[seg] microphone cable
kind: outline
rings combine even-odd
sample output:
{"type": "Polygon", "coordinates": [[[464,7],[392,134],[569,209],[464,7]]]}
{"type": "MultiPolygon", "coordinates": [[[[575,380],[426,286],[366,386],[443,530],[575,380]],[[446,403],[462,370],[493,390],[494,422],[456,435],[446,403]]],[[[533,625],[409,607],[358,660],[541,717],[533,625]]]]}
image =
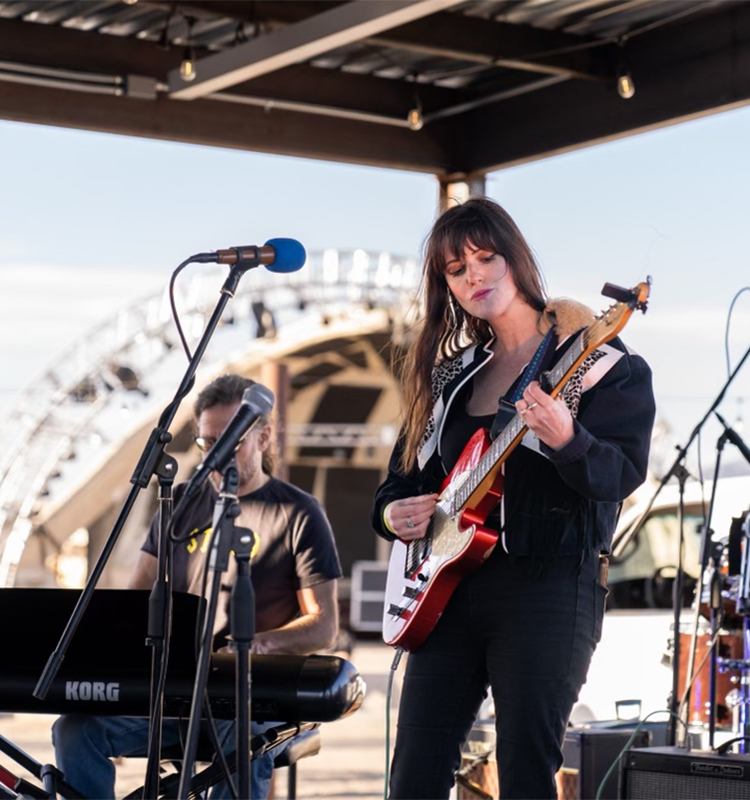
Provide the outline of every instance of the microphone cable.
{"type": "Polygon", "coordinates": [[[682,724],[685,731],[686,750],[689,752],[690,748],[690,736],[688,727],[684,720],[672,711],[668,709],[659,709],[650,713],[640,720],[627,742],[620,752],[614,760],[600,782],[595,795],[595,800],[601,800],[605,785],[625,754],[628,750],[643,726],[651,717],[657,714],[665,713],[682,724]]]}
{"type": "Polygon", "coordinates": [[[193,256],[184,261],[175,269],[170,278],[169,287],[169,300],[173,318],[175,325],[177,331],[185,353],[189,362],[192,360],[192,354],[181,324],[175,300],[175,287],[176,279],[179,274],[188,264],[192,263],[193,256]]]}
{"type": "Polygon", "coordinates": [[[385,771],[384,794],[384,800],[387,800],[390,774],[390,712],[393,683],[394,677],[404,651],[401,647],[396,647],[394,657],[391,665],[387,683],[386,697],[385,742],[385,771]]]}

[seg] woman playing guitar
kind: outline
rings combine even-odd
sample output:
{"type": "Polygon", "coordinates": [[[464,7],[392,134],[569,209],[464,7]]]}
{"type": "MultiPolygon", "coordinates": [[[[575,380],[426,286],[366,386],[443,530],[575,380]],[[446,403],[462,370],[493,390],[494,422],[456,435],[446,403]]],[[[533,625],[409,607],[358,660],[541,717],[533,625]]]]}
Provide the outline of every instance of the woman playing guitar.
{"type": "Polygon", "coordinates": [[[386,609],[385,641],[411,650],[403,686],[390,790],[392,799],[447,798],[461,759],[461,749],[489,686],[496,708],[497,755],[501,798],[556,798],[554,775],[561,765],[564,731],[600,635],[606,592],[600,555],[607,552],[621,501],[645,480],[654,408],[650,367],[613,335],[586,351],[587,333],[603,326],[586,307],[569,300],[548,301],[534,255],[513,221],[501,207],[486,198],[475,198],[445,212],[436,222],[427,241],[424,269],[425,316],[402,370],[405,422],[390,461],[388,477],[376,493],[372,519],[376,532],[395,542],[396,578],[404,579],[404,589],[386,609]],[[479,554],[466,559],[476,568],[464,576],[455,572],[442,589],[432,585],[441,553],[467,529],[479,540],[479,554]],[[475,479],[476,430],[489,429],[496,443],[519,432],[500,467],[475,479]],[[566,374],[557,387],[549,385],[556,366],[566,374]],[[421,608],[431,608],[427,626],[417,624],[421,608]],[[393,633],[387,636],[389,614],[393,633]]]}

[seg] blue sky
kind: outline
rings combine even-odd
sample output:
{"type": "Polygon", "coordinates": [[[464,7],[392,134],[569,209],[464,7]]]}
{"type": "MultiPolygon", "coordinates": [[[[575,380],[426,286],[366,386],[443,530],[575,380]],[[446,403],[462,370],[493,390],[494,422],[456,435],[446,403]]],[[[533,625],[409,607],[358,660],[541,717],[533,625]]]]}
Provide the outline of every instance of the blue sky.
{"type": "MultiPolygon", "coordinates": [[[[175,265],[193,252],[264,241],[274,236],[296,237],[310,249],[359,247],[416,255],[433,219],[437,200],[437,181],[431,176],[21,124],[0,121],[0,364],[0,406],[52,361],[61,348],[124,302],[160,289],[175,265]]],[[[741,109],[494,173],[488,178],[487,193],[507,207],[538,254],[552,295],[572,295],[599,310],[609,303],[598,294],[605,281],[631,286],[651,274],[655,280],[648,314],[630,321],[623,337],[653,365],[660,413],[672,428],[675,441],[683,443],[725,380],[724,328],[731,297],[750,282],[748,211],[750,207],[750,109],[741,109]]],[[[738,378],[721,410],[740,430],[750,407],[750,363],[738,378]]],[[[738,301],[730,338],[733,364],[750,345],[750,292],[738,301]]],[[[711,424],[704,438],[704,459],[710,462],[718,427],[711,424]]]]}

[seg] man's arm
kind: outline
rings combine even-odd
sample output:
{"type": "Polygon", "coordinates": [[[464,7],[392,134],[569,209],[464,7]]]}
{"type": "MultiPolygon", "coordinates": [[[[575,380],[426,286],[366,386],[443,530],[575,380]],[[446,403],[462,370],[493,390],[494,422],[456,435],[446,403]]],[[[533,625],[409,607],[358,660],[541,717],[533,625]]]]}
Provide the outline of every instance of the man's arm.
{"type": "Polygon", "coordinates": [[[141,550],[136,566],[135,570],[128,584],[128,589],[142,589],[151,590],[156,580],[158,563],[157,558],[141,550]]]}
{"type": "Polygon", "coordinates": [[[328,648],[334,643],[338,629],[337,580],[329,580],[297,591],[297,597],[302,615],[280,628],[256,634],[253,643],[252,652],[258,654],[274,654],[305,655],[328,648]]]}
{"type": "MultiPolygon", "coordinates": [[[[338,630],[337,580],[331,580],[306,588],[300,589],[296,592],[301,615],[280,628],[256,634],[253,641],[252,653],[273,654],[305,655],[328,648],[334,643],[338,630]]],[[[157,558],[147,553],[141,552],[134,572],[128,586],[129,589],[151,589],[156,579],[157,567],[157,558]]]]}

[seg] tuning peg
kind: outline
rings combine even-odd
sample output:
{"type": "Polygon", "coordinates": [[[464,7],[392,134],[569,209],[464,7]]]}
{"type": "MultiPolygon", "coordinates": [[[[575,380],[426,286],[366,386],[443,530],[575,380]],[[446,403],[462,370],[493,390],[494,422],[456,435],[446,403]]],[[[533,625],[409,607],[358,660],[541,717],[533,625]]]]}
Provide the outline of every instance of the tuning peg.
{"type": "Polygon", "coordinates": [[[605,283],[601,293],[605,296],[613,299],[619,302],[630,302],[635,296],[631,290],[609,283],[605,283]]]}

